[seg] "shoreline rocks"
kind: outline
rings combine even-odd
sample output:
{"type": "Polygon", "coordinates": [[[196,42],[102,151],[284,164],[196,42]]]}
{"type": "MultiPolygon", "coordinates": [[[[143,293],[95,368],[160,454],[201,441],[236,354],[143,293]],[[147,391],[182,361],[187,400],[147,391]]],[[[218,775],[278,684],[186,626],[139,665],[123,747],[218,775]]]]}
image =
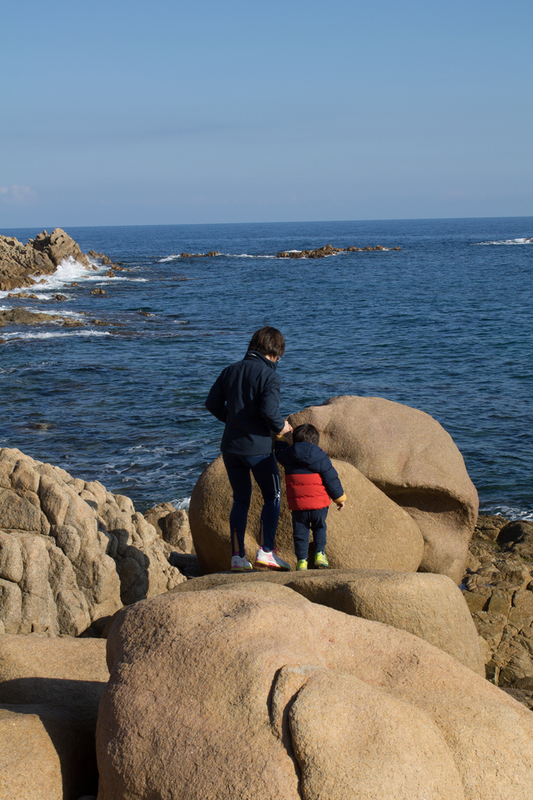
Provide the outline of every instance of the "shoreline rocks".
{"type": "Polygon", "coordinates": [[[500,516],[485,515],[480,517],[471,543],[462,587],[464,596],[479,634],[487,645],[487,678],[496,685],[513,693],[521,693],[520,698],[529,708],[533,707],[533,522],[524,520],[511,522],[500,516]]]}

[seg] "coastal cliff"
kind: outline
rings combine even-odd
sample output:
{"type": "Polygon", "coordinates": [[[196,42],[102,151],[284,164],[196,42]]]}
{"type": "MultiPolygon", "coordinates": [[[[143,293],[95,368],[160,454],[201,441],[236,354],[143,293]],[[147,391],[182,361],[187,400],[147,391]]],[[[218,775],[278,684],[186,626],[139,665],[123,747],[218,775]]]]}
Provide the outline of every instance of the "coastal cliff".
{"type": "Polygon", "coordinates": [[[55,228],[51,234],[44,230],[25,245],[20,242],[14,237],[0,236],[0,290],[3,291],[35,285],[37,277],[54,273],[61,262],[69,257],[90,268],[89,259],[81,250],[78,244],[61,228],[55,228]]]}

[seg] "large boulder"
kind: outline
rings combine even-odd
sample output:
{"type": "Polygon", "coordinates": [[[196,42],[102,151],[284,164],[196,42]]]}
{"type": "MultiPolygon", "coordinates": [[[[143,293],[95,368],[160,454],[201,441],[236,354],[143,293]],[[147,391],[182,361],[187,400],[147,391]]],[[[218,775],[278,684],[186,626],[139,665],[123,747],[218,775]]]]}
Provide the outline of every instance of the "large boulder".
{"type": "Polygon", "coordinates": [[[243,574],[229,572],[206,575],[179,585],[172,592],[201,591],[217,586],[265,581],[281,584],[304,596],[309,600],[352,615],[384,623],[416,635],[447,653],[485,678],[485,651],[462,593],[449,577],[433,574],[360,569],[323,571],[313,570],[294,572],[251,572],[243,574]]]}
{"type": "MultiPolygon", "coordinates": [[[[333,461],[348,498],[346,506],[340,513],[333,503],[327,518],[328,532],[327,555],[331,567],[350,569],[365,568],[416,571],[422,558],[424,542],[418,527],[407,513],[380,491],[354,467],[344,462],[333,461]]],[[[196,552],[202,571],[206,573],[228,569],[230,565],[231,549],[229,518],[232,501],[232,493],[221,455],[202,473],[192,492],[189,511],[190,524],[196,552]]],[[[280,466],[282,489],[281,513],[276,536],[276,544],[283,559],[296,566],[293,539],[291,515],[286,502],[284,474],[280,466]]],[[[253,482],[252,500],[249,512],[245,543],[249,557],[253,560],[259,544],[260,515],[263,502],[258,486],[253,482]]]]}
{"type": "Polygon", "coordinates": [[[139,797],[186,797],[190,799],[296,800],[300,797],[332,800],[390,798],[404,800],[531,800],[531,765],[533,761],[533,716],[513,699],[430,644],[403,631],[314,604],[285,587],[262,582],[194,592],[173,593],[126,608],[113,623],[108,642],[108,663],[112,674],[101,701],[97,730],[100,800],[132,800],[139,797]]]}
{"type": "Polygon", "coordinates": [[[45,230],[25,246],[14,237],[0,236],[0,291],[4,291],[25,286],[30,286],[35,283],[34,276],[52,274],[63,260],[70,258],[89,268],[90,264],[87,256],[83,254],[78,244],[62,229],[56,227],[50,235],[45,230]]]}
{"type": "Polygon", "coordinates": [[[380,398],[343,396],[332,398],[321,405],[310,407],[288,418],[293,426],[305,423],[312,423],[320,431],[320,444],[330,457],[350,462],[390,498],[408,512],[421,530],[425,544],[420,570],[448,575],[457,583],[461,581],[467,556],[469,542],[475,527],[478,509],[477,492],[468,475],[461,454],[452,439],[439,423],[425,412],[380,398]]]}
{"type": "Polygon", "coordinates": [[[0,637],[0,737],[2,742],[0,760],[0,797],[29,800],[77,800],[80,796],[95,793],[97,785],[97,772],[94,740],[99,700],[109,677],[105,659],[105,641],[91,638],[77,639],[67,636],[53,639],[37,634],[18,636],[6,634],[0,637]]]}
{"type": "Polygon", "coordinates": [[[65,634],[78,636],[92,627],[97,634],[107,618],[123,605],[167,591],[185,579],[167,560],[169,547],[158,537],[154,529],[134,507],[129,497],[110,494],[99,481],[86,482],[55,466],[36,461],[17,450],[0,448],[0,633],[18,633],[43,632],[50,635],[65,634]]]}

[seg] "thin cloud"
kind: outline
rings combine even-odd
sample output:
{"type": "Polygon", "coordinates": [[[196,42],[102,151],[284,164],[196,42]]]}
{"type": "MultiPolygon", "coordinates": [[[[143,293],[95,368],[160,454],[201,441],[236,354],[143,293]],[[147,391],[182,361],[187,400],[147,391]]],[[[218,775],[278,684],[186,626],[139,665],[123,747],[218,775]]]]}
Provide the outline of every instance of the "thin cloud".
{"type": "Polygon", "coordinates": [[[0,186],[0,200],[9,203],[17,205],[27,205],[37,200],[38,196],[36,192],[29,186],[15,184],[10,186],[0,186]]]}

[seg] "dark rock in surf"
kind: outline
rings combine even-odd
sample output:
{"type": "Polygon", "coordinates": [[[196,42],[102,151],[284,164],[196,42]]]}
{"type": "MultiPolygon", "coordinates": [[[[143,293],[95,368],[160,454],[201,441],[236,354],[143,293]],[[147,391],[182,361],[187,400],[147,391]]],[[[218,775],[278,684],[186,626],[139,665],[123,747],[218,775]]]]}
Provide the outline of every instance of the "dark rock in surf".
{"type": "Polygon", "coordinates": [[[51,322],[60,319],[60,315],[53,315],[41,313],[30,312],[23,308],[18,307],[8,310],[0,311],[0,327],[2,327],[13,324],[39,324],[51,322]]]}

